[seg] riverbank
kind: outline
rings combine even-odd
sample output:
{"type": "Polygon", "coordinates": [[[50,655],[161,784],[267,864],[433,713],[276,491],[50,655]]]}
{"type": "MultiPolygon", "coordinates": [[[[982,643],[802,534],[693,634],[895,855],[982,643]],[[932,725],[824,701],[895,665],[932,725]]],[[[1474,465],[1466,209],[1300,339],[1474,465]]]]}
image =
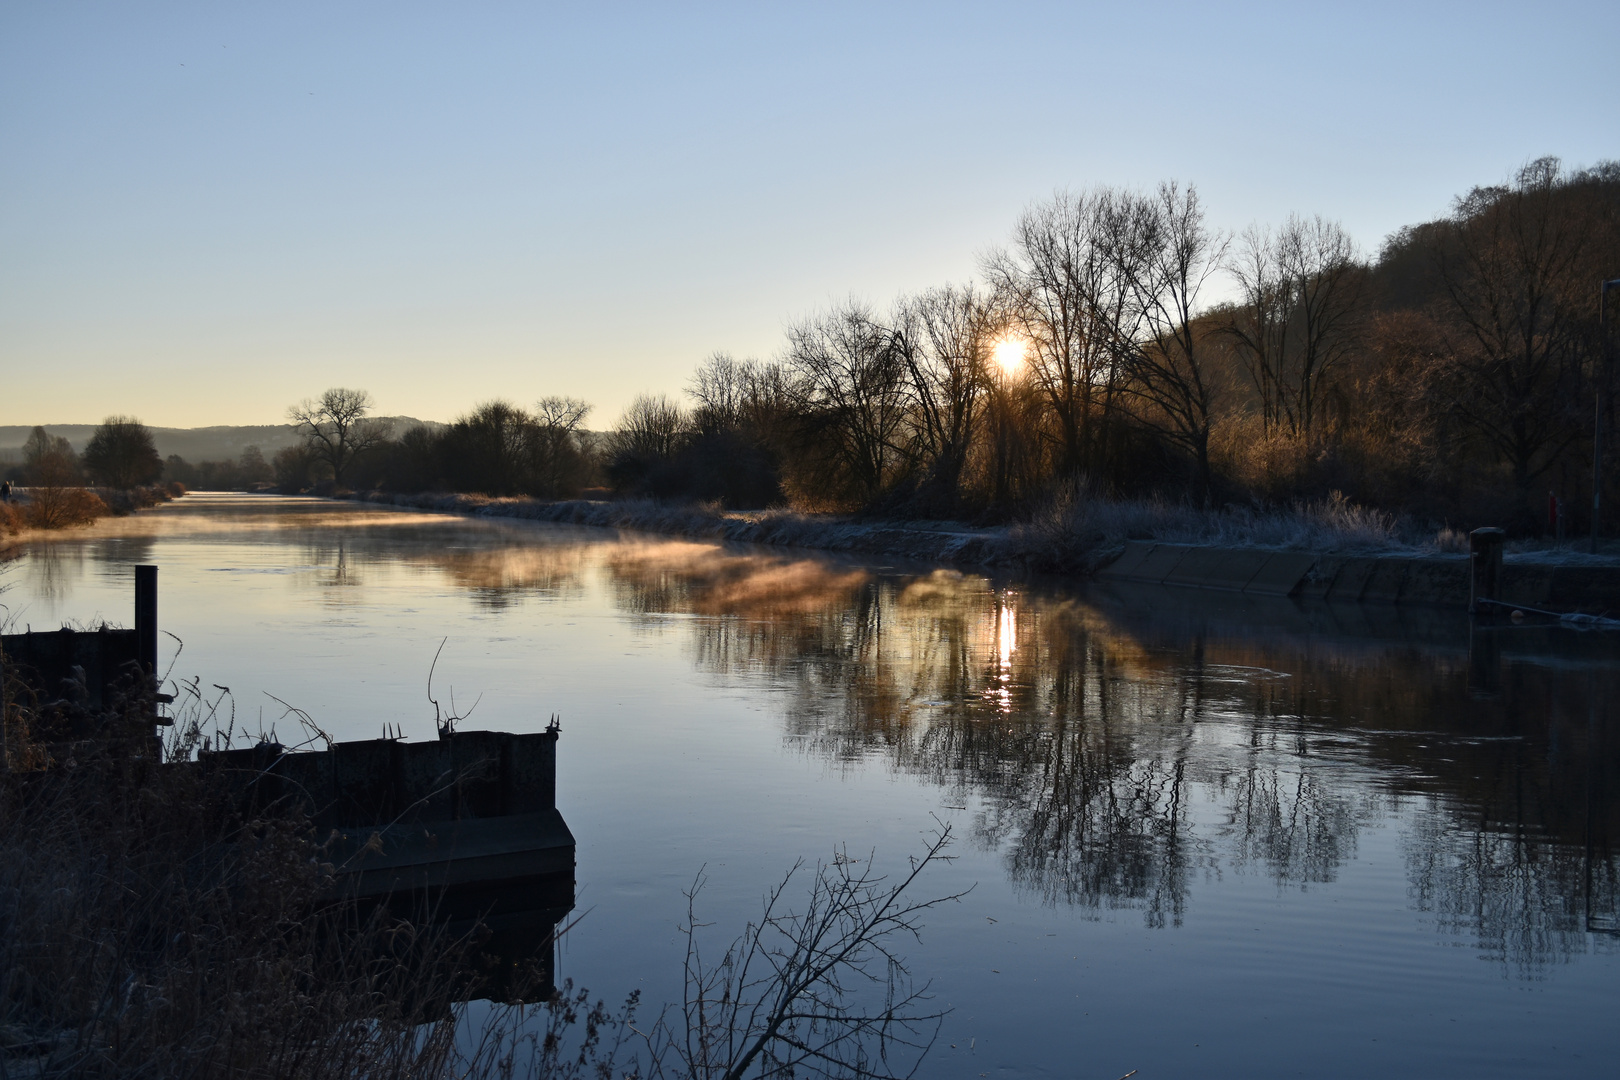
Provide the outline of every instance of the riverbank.
{"type": "MultiPolygon", "coordinates": [[[[422,510],[610,528],[719,541],[802,548],[1130,582],[1345,602],[1411,604],[1464,608],[1470,599],[1466,534],[1447,530],[1429,539],[1400,538],[1392,520],[1334,503],[1271,514],[1232,512],[1211,515],[1152,504],[1092,504],[1059,510],[1023,525],[980,529],[955,522],[884,522],[775,510],[748,513],[649,501],[540,500],[437,493],[406,495],[372,492],[353,496],[362,501],[422,510]]],[[[1531,545],[1506,555],[1500,598],[1509,603],[1550,610],[1602,615],[1620,612],[1620,559],[1612,550],[1594,557],[1569,546],[1531,545]]]]}
{"type": "Polygon", "coordinates": [[[36,538],[58,534],[65,530],[87,527],[107,517],[121,517],[169,502],[184,495],[186,490],[182,485],[171,483],[149,485],[126,490],[96,487],[14,488],[0,505],[0,548],[6,548],[36,538]]]}

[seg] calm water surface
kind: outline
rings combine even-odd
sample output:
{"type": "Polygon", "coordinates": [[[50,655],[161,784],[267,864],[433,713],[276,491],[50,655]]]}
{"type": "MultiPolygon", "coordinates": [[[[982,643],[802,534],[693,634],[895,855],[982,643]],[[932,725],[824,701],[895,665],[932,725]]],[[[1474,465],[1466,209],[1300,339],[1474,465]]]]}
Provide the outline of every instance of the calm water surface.
{"type": "Polygon", "coordinates": [[[925,1076],[1177,1077],[1605,1075],[1620,1058],[1620,946],[1614,841],[1620,824],[1619,647],[1612,639],[1535,628],[1474,631],[1458,613],[1311,607],[1173,590],[1114,590],[597,531],[400,512],[311,500],[197,495],[174,505],[10,553],[0,598],[17,627],[131,620],[132,563],[160,565],[160,616],[174,677],[227,688],[237,727],[303,737],[279,699],[303,709],[336,738],[376,737],[385,722],[433,738],[427,670],[443,639],[434,689],[479,727],[533,731],[561,713],[559,804],[577,836],[582,923],[563,945],[559,972],[613,999],[636,987],[653,1003],[678,996],[684,891],[706,867],[699,911],[722,929],[738,930],[794,859],[827,859],[838,845],[889,867],[920,848],[936,817],[954,826],[957,858],[924,885],[938,893],[974,890],[933,914],[908,959],[952,1010],[925,1076]]]}

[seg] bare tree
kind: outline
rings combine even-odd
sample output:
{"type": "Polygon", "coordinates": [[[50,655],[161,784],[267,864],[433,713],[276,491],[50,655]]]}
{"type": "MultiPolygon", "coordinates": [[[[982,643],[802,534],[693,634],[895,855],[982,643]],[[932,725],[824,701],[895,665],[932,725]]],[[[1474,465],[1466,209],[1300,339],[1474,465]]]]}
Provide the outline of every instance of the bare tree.
{"type": "MultiPolygon", "coordinates": [[[[689,435],[690,419],[679,405],[664,395],[637,395],[607,437],[606,470],[614,485],[622,491],[637,487],[675,457],[689,435]]],[[[667,491],[660,490],[654,494],[665,495],[667,491]]]]}
{"type": "Polygon", "coordinates": [[[82,476],[78,458],[66,437],[49,435],[42,427],[35,426],[24,446],[24,472],[28,485],[28,520],[33,526],[52,529],[87,523],[107,511],[100,499],[80,487],[82,476]]]}
{"type": "Polygon", "coordinates": [[[625,410],[612,432],[610,440],[614,452],[660,458],[671,456],[678,448],[688,423],[688,418],[678,404],[664,395],[643,394],[637,396],[625,410]]]}
{"type": "Polygon", "coordinates": [[[385,422],[368,419],[367,415],[373,407],[373,399],[368,391],[342,388],[330,388],[317,399],[307,399],[289,408],[288,416],[312,453],[332,469],[334,482],[341,485],[344,473],[355,457],[385,441],[391,432],[391,426],[385,422]]]}
{"type": "Polygon", "coordinates": [[[1544,158],[1525,166],[1510,186],[1477,189],[1459,200],[1437,260],[1447,297],[1452,334],[1441,381],[1454,408],[1510,467],[1521,501],[1528,501],[1532,483],[1581,432],[1580,418],[1570,414],[1579,390],[1583,347],[1581,317],[1590,306],[1591,269],[1581,266],[1591,225],[1571,201],[1560,198],[1565,179],[1556,158],[1544,158]]]}
{"type": "Polygon", "coordinates": [[[1203,334],[1194,325],[1198,299],[1205,283],[1221,266],[1228,240],[1205,227],[1203,210],[1194,187],[1162,182],[1154,197],[1138,199],[1121,236],[1121,269],[1131,284],[1141,315],[1142,341],[1132,352],[1132,376],[1127,388],[1148,409],[1138,417],[1192,456],[1195,469],[1195,498],[1202,503],[1209,498],[1211,479],[1209,445],[1214,409],[1214,387],[1203,334]]]}
{"type": "Polygon", "coordinates": [[[559,396],[550,396],[537,401],[533,414],[534,427],[530,449],[535,494],[550,498],[557,498],[577,492],[590,467],[579,441],[581,426],[592,407],[581,399],[559,396]]]}
{"type": "Polygon", "coordinates": [[[1117,232],[1124,197],[1110,189],[1101,188],[1077,195],[1063,192],[1025,212],[1015,226],[1012,248],[992,256],[984,267],[1013,323],[1030,344],[1030,370],[1055,418],[1060,442],[1057,467],[1062,475],[1073,476],[1102,465],[1106,446],[1102,439],[1115,408],[1127,344],[1134,336],[1136,315],[1127,278],[1121,274],[1117,232]]]}
{"type": "Polygon", "coordinates": [[[698,944],[695,900],[703,879],[689,893],[684,1001],[678,1016],[663,1015],[648,1036],[651,1078],[673,1074],[693,1080],[792,1077],[884,1078],[910,1075],[934,1041],[944,1012],[930,1007],[927,983],[916,986],[892,939],[919,936],[921,914],[962,894],[917,901],[906,894],[930,864],[944,860],[951,829],[943,825],[921,857],[912,859],[908,872],[892,885],[872,870],[872,860],[853,859],[840,850],[829,865],[818,865],[807,905],[801,914],[788,910],[784,894],[803,864],[797,865],[768,895],[761,921],[750,924],[714,967],[705,962],[698,944]]]}
{"type": "Polygon", "coordinates": [[[798,378],[807,437],[803,456],[823,458],[831,465],[832,484],[863,505],[869,505],[880,495],[906,453],[907,393],[905,364],[896,348],[894,330],[877,319],[866,304],[852,300],[789,328],[786,361],[798,378]]]}
{"type": "Polygon", "coordinates": [[[908,372],[914,417],[911,453],[921,473],[918,479],[921,511],[954,512],[966,464],[982,423],[988,386],[987,353],[997,323],[988,303],[971,287],[946,286],[930,290],[898,305],[896,348],[908,372]]]}
{"type": "Polygon", "coordinates": [[[1320,421],[1320,405],[1330,385],[1330,376],[1353,345],[1360,312],[1361,269],[1353,242],[1341,226],[1318,215],[1308,219],[1295,214],[1277,234],[1253,226],[1243,234],[1238,256],[1228,265],[1242,292],[1244,302],[1230,315],[1223,329],[1233,338],[1262,403],[1262,414],[1267,428],[1281,425],[1293,434],[1309,437],[1320,421]]]}

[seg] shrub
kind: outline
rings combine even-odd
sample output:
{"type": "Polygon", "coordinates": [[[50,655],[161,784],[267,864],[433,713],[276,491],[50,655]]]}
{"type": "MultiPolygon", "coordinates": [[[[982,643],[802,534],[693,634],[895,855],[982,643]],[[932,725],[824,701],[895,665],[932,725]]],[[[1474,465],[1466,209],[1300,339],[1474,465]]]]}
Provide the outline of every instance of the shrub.
{"type": "Polygon", "coordinates": [[[112,512],[106,503],[94,493],[79,487],[36,487],[29,490],[30,501],[27,508],[27,523],[33,527],[44,529],[60,529],[90,524],[112,512]]]}

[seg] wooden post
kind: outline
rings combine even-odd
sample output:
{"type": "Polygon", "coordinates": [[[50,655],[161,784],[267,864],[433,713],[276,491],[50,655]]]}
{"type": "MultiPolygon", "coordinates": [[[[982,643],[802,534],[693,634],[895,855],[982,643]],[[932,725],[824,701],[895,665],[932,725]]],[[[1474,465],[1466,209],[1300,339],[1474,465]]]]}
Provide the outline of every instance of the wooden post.
{"type": "Polygon", "coordinates": [[[1501,528],[1486,528],[1474,529],[1470,534],[1470,548],[1471,552],[1469,613],[1478,615],[1482,601],[1493,601],[1497,599],[1500,583],[1505,532],[1501,528]]]}
{"type": "Polygon", "coordinates": [[[144,672],[155,680],[157,660],[157,566],[137,565],[135,569],[135,628],[137,636],[137,659],[144,672]]]}

